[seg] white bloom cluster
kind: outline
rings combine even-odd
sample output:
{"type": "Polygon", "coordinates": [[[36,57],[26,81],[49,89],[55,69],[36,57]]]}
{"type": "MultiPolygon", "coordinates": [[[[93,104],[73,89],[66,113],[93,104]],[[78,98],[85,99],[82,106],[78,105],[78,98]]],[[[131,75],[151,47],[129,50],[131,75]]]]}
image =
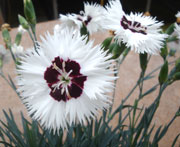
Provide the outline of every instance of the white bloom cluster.
{"type": "MultiPolygon", "coordinates": [[[[106,93],[112,93],[113,85],[112,81],[116,79],[114,76],[114,70],[110,66],[112,62],[110,55],[109,55],[101,49],[101,45],[93,46],[93,41],[88,41],[88,36],[81,36],[79,29],[85,26],[89,32],[91,34],[98,31],[110,30],[114,32],[115,36],[114,37],[120,45],[122,41],[123,43],[132,50],[134,50],[139,53],[157,54],[163,45],[163,42],[167,35],[161,33],[162,22],[158,22],[155,18],[137,13],[128,15],[124,13],[121,4],[119,0],[111,0],[105,8],[97,4],[84,3],[84,11],[81,11],[80,14],[74,14],[60,15],[61,25],[55,25],[53,35],[47,33],[45,38],[42,37],[42,43],[38,43],[37,49],[38,53],[33,50],[28,50],[21,58],[21,64],[17,67],[19,88],[18,90],[21,94],[22,100],[26,105],[30,115],[35,119],[39,120],[44,127],[56,131],[62,128],[66,128],[70,125],[78,123],[85,124],[86,120],[90,120],[90,117],[95,118],[99,110],[109,108],[110,100],[106,93]]],[[[15,54],[21,53],[24,49],[20,46],[16,46],[14,45],[12,49],[15,54]]]]}

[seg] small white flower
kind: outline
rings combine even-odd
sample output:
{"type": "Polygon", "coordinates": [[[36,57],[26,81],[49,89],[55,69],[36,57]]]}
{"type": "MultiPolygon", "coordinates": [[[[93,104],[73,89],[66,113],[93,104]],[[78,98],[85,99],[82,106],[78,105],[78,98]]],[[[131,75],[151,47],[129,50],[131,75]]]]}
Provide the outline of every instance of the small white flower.
{"type": "Polygon", "coordinates": [[[161,50],[159,49],[163,46],[163,42],[167,35],[163,34],[161,34],[161,27],[163,24],[162,22],[158,22],[156,19],[149,16],[145,16],[142,14],[136,14],[130,13],[130,15],[125,14],[122,9],[122,7],[119,0],[114,0],[109,2],[111,3],[107,6],[106,5],[108,18],[109,19],[109,23],[107,23],[106,28],[107,29],[113,30],[115,34],[115,39],[116,37],[120,43],[121,41],[126,44],[126,46],[131,48],[131,50],[134,50],[139,53],[143,53],[146,52],[152,54],[156,54],[161,50]]]}
{"type": "Polygon", "coordinates": [[[18,30],[19,33],[24,34],[26,32],[28,31],[26,30],[21,26],[23,25],[19,25],[18,30]]]}
{"type": "Polygon", "coordinates": [[[84,11],[82,11],[80,12],[81,16],[80,18],[83,23],[87,28],[87,29],[89,32],[91,34],[98,31],[104,31],[103,27],[106,22],[106,12],[104,8],[100,5],[96,3],[94,4],[90,4],[87,2],[88,3],[84,3],[84,11]]]}
{"type": "Polygon", "coordinates": [[[42,38],[42,43],[39,43],[38,55],[34,50],[29,50],[22,58],[22,62],[18,69],[18,78],[19,92],[21,92],[21,96],[23,101],[26,105],[30,115],[33,115],[33,118],[39,120],[41,124],[46,128],[55,131],[61,128],[65,128],[73,123],[78,123],[85,124],[90,117],[95,118],[99,111],[108,107],[110,100],[106,94],[112,91],[113,85],[112,81],[116,78],[112,76],[114,72],[112,68],[109,68],[112,61],[107,60],[109,57],[101,49],[100,45],[93,46],[93,41],[87,42],[87,37],[86,39],[78,33],[65,27],[65,29],[53,35],[47,34],[46,38],[42,38]]]}
{"type": "Polygon", "coordinates": [[[18,57],[23,54],[24,50],[24,48],[20,45],[16,46],[18,45],[14,43],[12,46],[12,49],[11,47],[13,54],[17,57],[18,57]]]}
{"type": "Polygon", "coordinates": [[[61,27],[63,28],[67,26],[68,27],[75,29],[80,29],[83,25],[84,24],[89,32],[91,34],[98,31],[104,31],[103,25],[106,23],[106,12],[104,8],[100,5],[95,3],[95,4],[84,3],[84,11],[80,11],[80,13],[79,15],[75,14],[60,15],[61,27]]]}
{"type": "Polygon", "coordinates": [[[63,30],[63,28],[68,27],[74,29],[80,30],[81,26],[82,28],[82,23],[79,19],[81,16],[74,14],[70,14],[64,15],[60,14],[60,18],[61,24],[60,26],[63,30]]]}

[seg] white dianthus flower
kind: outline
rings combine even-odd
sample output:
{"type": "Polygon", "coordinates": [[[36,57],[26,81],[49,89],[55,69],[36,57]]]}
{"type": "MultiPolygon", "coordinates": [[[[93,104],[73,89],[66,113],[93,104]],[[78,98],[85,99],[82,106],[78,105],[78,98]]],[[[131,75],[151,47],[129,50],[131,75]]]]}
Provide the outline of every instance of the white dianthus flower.
{"type": "Polygon", "coordinates": [[[139,53],[143,53],[146,52],[150,54],[156,54],[161,50],[159,49],[163,46],[163,42],[166,37],[167,39],[167,35],[161,33],[161,28],[163,24],[162,22],[159,22],[154,18],[150,16],[144,16],[143,14],[135,13],[136,14],[130,13],[130,15],[125,14],[122,8],[121,4],[119,0],[113,0],[106,6],[107,10],[107,17],[109,20],[107,24],[105,25],[106,29],[112,30],[115,34],[115,37],[120,43],[121,41],[126,44],[126,46],[139,53]]]}
{"type": "Polygon", "coordinates": [[[106,12],[104,8],[100,5],[95,3],[95,4],[84,3],[84,11],[79,12],[81,13],[81,17],[80,18],[83,23],[87,28],[87,30],[88,30],[90,34],[100,31],[104,31],[103,27],[106,22],[106,12]]]}
{"type": "Polygon", "coordinates": [[[21,59],[21,65],[18,66],[18,79],[19,91],[21,94],[22,100],[26,105],[30,115],[33,115],[33,118],[39,120],[41,125],[48,129],[56,131],[62,128],[67,128],[68,125],[79,123],[84,124],[90,117],[95,118],[99,111],[108,107],[110,103],[110,100],[106,93],[112,92],[113,85],[112,81],[116,78],[112,76],[114,72],[112,68],[109,68],[112,61],[106,60],[111,57],[106,56],[106,53],[102,51],[100,45],[93,46],[93,41],[87,42],[87,37],[86,39],[78,33],[66,28],[66,29],[54,34],[55,35],[46,34],[46,38],[42,38],[42,43],[39,43],[37,54],[34,50],[29,50],[21,59]]]}
{"type": "Polygon", "coordinates": [[[94,33],[98,31],[104,31],[103,25],[106,23],[106,13],[105,8],[100,5],[95,3],[95,4],[84,3],[84,11],[80,11],[80,14],[74,14],[60,15],[61,27],[64,28],[66,26],[75,29],[80,29],[84,25],[85,25],[90,34],[94,33]]]}

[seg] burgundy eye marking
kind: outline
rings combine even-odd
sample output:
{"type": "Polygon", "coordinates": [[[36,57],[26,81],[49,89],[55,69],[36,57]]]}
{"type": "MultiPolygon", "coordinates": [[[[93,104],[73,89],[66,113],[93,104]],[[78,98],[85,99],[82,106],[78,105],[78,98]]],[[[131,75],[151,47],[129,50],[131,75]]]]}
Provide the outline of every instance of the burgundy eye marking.
{"type": "Polygon", "coordinates": [[[130,30],[134,33],[140,33],[146,35],[147,35],[147,31],[146,33],[147,28],[141,25],[142,24],[136,21],[129,21],[124,15],[122,19],[120,22],[121,26],[125,29],[129,29],[130,30]]]}
{"type": "Polygon", "coordinates": [[[60,100],[66,101],[72,98],[76,98],[80,97],[83,91],[84,85],[85,80],[86,82],[87,76],[82,75],[80,72],[81,67],[80,66],[77,62],[69,59],[66,61],[58,57],[56,57],[52,63],[52,65],[46,69],[46,70],[44,73],[44,79],[45,79],[47,83],[49,88],[51,89],[50,93],[51,97],[58,101],[62,101],[60,100]]]}

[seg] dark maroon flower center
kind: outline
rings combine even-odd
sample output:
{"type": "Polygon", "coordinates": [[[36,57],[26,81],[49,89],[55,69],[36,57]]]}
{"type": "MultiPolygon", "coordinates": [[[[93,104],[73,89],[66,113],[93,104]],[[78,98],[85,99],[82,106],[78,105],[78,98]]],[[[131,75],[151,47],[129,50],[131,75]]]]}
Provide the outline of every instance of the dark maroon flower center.
{"type": "Polygon", "coordinates": [[[60,100],[66,101],[72,98],[76,98],[80,97],[83,91],[84,85],[85,80],[86,82],[87,76],[82,75],[80,72],[80,65],[75,61],[69,59],[66,61],[60,58],[61,57],[56,57],[52,63],[53,64],[49,67],[48,67],[44,73],[44,79],[45,79],[47,83],[49,88],[51,89],[50,93],[51,97],[58,101],[62,101],[60,100]]]}
{"type": "Polygon", "coordinates": [[[85,16],[83,12],[81,13],[80,14],[77,18],[80,22],[81,20],[86,27],[90,22],[92,19],[92,17],[88,15],[89,16],[85,16]]]}
{"type": "Polygon", "coordinates": [[[122,19],[120,22],[121,25],[125,30],[128,29],[134,33],[141,33],[145,35],[147,34],[146,30],[148,29],[140,24],[142,23],[140,23],[136,21],[129,21],[124,15],[122,19]]]}

